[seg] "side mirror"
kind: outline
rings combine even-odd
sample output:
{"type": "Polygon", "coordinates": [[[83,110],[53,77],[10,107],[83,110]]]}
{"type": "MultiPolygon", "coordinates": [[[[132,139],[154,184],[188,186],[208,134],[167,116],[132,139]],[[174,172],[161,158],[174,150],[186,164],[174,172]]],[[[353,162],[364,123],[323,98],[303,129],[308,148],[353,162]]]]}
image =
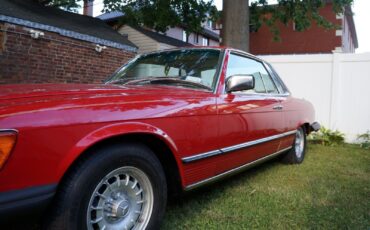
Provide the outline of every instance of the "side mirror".
{"type": "Polygon", "coordinates": [[[226,92],[228,93],[236,91],[240,91],[252,89],[255,87],[255,83],[254,76],[252,75],[233,75],[228,78],[226,84],[226,92]]]}

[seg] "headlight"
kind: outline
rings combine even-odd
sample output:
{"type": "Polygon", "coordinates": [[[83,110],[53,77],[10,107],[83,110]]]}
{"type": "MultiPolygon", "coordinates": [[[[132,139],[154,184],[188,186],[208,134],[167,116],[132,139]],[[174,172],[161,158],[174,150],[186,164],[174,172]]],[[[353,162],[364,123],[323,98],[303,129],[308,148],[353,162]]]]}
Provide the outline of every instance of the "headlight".
{"type": "Polygon", "coordinates": [[[15,145],[17,137],[17,132],[12,130],[7,130],[3,131],[0,131],[0,171],[6,162],[15,145]]]}

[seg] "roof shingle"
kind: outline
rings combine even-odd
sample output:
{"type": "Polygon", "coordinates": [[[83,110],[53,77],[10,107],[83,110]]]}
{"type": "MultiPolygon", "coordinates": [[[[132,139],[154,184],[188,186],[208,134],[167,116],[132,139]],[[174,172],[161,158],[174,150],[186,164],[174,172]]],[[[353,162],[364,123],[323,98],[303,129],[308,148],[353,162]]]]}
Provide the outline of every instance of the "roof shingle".
{"type": "Polygon", "coordinates": [[[28,0],[0,0],[0,15],[6,16],[17,19],[21,19],[20,22],[25,21],[46,25],[90,36],[125,45],[130,47],[136,50],[136,46],[126,38],[115,31],[103,21],[99,19],[65,11],[56,8],[43,6],[28,0]]]}

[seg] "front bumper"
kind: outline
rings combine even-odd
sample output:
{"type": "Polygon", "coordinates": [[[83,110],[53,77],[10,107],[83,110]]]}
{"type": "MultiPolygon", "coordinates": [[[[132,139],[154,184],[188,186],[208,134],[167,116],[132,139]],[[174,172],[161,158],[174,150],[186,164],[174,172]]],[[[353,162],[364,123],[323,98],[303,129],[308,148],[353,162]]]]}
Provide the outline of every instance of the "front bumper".
{"type": "Polygon", "coordinates": [[[310,125],[310,129],[312,129],[309,131],[313,132],[314,131],[315,132],[319,130],[320,130],[321,126],[318,122],[314,122],[310,125]]]}
{"type": "Polygon", "coordinates": [[[18,222],[20,216],[26,217],[32,215],[32,216],[41,214],[45,209],[51,201],[56,191],[57,185],[53,183],[52,185],[48,185],[33,187],[25,189],[17,190],[6,192],[0,192],[0,224],[5,223],[11,222],[18,219],[18,222]]]}

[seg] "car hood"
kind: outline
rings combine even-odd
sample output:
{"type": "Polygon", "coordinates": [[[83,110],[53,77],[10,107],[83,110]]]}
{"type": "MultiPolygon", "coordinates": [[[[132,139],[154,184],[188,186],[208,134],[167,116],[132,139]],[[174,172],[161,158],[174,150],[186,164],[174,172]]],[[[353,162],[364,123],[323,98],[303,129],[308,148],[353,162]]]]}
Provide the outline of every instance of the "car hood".
{"type": "Polygon", "coordinates": [[[142,119],[159,116],[163,116],[169,111],[176,111],[176,109],[197,104],[211,96],[211,92],[187,88],[168,86],[153,85],[133,86],[86,84],[33,84],[21,85],[4,85],[0,86],[0,126],[16,121],[17,124],[27,121],[36,120],[46,123],[47,120],[54,119],[53,123],[64,122],[69,119],[69,123],[74,122],[104,122],[117,120],[138,119],[142,119]]]}
{"type": "Polygon", "coordinates": [[[41,101],[46,102],[76,100],[96,99],[110,97],[131,98],[133,97],[139,101],[151,96],[156,96],[159,98],[164,95],[168,96],[170,95],[174,96],[194,94],[199,94],[201,95],[207,92],[200,90],[196,90],[188,88],[172,87],[156,85],[150,86],[151,85],[139,86],[132,85],[94,84],[21,84],[17,85],[4,85],[0,86],[0,108],[6,106],[23,104],[37,102],[41,101]]]}
{"type": "MultiPolygon", "coordinates": [[[[4,85],[0,86],[0,101],[15,99],[24,99],[28,98],[30,100],[39,98],[43,98],[63,96],[82,97],[94,95],[110,95],[120,93],[123,91],[133,91],[136,87],[126,86],[113,85],[93,84],[19,84],[15,85],[4,85]]],[[[143,93],[143,91],[137,91],[134,93],[143,93]]]]}

